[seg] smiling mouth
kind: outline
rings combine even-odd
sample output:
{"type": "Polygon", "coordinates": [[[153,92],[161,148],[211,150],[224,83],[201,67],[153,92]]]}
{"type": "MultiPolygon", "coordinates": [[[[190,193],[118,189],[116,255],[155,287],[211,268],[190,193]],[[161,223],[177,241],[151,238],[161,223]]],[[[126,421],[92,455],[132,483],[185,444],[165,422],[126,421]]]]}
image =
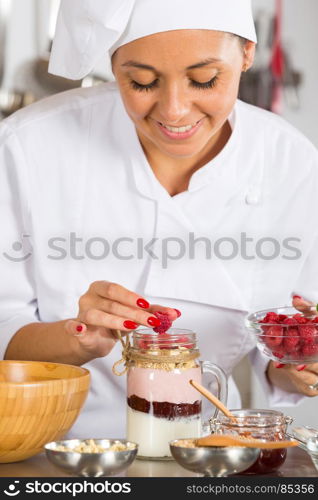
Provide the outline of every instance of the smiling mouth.
{"type": "Polygon", "coordinates": [[[185,126],[179,127],[173,127],[166,125],[161,122],[158,122],[160,125],[169,131],[173,133],[184,133],[189,131],[195,127],[197,126],[197,124],[202,120],[199,120],[193,124],[185,126]]]}

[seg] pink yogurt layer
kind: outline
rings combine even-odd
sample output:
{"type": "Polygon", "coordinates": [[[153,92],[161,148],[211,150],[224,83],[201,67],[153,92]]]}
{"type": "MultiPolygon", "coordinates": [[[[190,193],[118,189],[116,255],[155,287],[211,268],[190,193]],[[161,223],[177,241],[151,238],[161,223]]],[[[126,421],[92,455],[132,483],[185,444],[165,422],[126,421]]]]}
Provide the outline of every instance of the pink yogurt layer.
{"type": "Polygon", "coordinates": [[[131,367],[129,370],[127,384],[127,397],[134,395],[149,401],[165,402],[176,403],[187,403],[191,404],[201,399],[200,394],[188,383],[191,379],[201,384],[201,367],[192,368],[187,370],[177,370],[169,371],[135,367],[131,367]]]}

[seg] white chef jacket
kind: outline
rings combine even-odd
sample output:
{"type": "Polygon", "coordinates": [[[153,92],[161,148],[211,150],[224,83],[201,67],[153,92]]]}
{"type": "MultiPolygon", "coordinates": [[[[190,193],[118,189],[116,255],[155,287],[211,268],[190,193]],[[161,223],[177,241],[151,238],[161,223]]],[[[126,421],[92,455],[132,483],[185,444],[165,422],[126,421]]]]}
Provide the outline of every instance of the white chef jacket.
{"type": "MultiPolygon", "coordinates": [[[[143,152],[134,127],[123,106],[116,84],[110,83],[89,89],[77,89],[48,98],[14,114],[0,124],[0,183],[1,205],[0,355],[4,356],[9,341],[19,328],[34,321],[52,322],[77,316],[79,298],[94,280],[113,281],[139,293],[151,302],[178,308],[183,314],[173,325],[191,329],[197,333],[202,358],[217,363],[230,375],[235,365],[248,353],[269,397],[269,405],[293,405],[302,398],[297,394],[288,394],[268,384],[265,373],[268,360],[256,350],[254,340],[244,326],[246,312],[290,304],[291,293],[296,292],[318,301],[317,225],[317,151],[309,141],[282,119],[270,113],[238,101],[229,119],[232,129],[232,136],[217,157],[193,174],[187,191],[171,197],[156,178],[143,152]],[[234,252],[244,235],[254,241],[243,251],[234,252]],[[286,238],[299,238],[288,245],[299,248],[298,259],[290,260],[296,253],[286,247],[286,238]],[[190,244],[191,239],[207,238],[196,243],[191,255],[190,244]],[[168,254],[180,257],[165,259],[164,245],[168,245],[168,254]],[[271,259],[264,258],[277,251],[277,243],[280,247],[279,255],[271,259]],[[212,253],[207,255],[207,239],[211,241],[212,253]],[[152,241],[150,252],[145,248],[152,241]]],[[[119,343],[108,356],[86,363],[92,375],[92,386],[85,406],[69,435],[80,437],[125,436],[125,377],[115,377],[110,368],[121,356],[119,343]]],[[[232,408],[239,407],[240,401],[234,382],[230,377],[228,405],[232,408]]]]}

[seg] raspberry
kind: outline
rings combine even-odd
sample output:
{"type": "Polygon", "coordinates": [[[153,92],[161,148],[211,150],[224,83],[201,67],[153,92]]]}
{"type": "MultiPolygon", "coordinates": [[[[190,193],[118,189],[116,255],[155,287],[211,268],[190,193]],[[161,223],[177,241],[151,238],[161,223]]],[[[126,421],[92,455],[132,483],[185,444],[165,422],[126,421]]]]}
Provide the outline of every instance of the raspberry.
{"type": "Polygon", "coordinates": [[[289,317],[286,315],[280,314],[278,317],[280,323],[281,323],[286,319],[289,317]]]}
{"type": "Polygon", "coordinates": [[[189,349],[193,349],[194,348],[194,344],[190,342],[189,343],[189,338],[187,336],[183,335],[182,337],[181,335],[179,339],[178,337],[178,344],[181,344],[181,348],[182,347],[189,349]]]}
{"type": "Polygon", "coordinates": [[[174,342],[171,341],[171,339],[170,335],[165,333],[166,332],[160,333],[162,332],[156,332],[160,334],[160,339],[158,339],[158,341],[160,349],[169,349],[173,347],[174,347],[174,342]]]}
{"type": "Polygon", "coordinates": [[[287,325],[295,325],[297,324],[297,320],[294,318],[287,317],[287,318],[283,320],[282,324],[287,325]]]}
{"type": "Polygon", "coordinates": [[[263,320],[266,323],[279,323],[279,315],[274,312],[270,312],[268,313],[267,313],[263,320]]]}
{"type": "Polygon", "coordinates": [[[264,336],[264,339],[267,346],[272,349],[280,345],[281,345],[283,338],[283,329],[282,327],[277,325],[278,326],[273,326],[269,328],[264,336]]]}
{"type": "Polygon", "coordinates": [[[316,331],[316,327],[313,325],[307,325],[305,326],[300,326],[299,329],[300,336],[302,340],[305,345],[312,345],[315,343],[316,331]]]}
{"type": "Polygon", "coordinates": [[[287,328],[285,334],[283,342],[283,345],[287,353],[293,352],[298,345],[300,340],[299,334],[297,328],[287,328]]]}
{"type": "Polygon", "coordinates": [[[158,311],[153,314],[161,321],[161,324],[153,329],[155,333],[163,334],[172,326],[172,322],[167,314],[163,312],[158,311]]]}
{"type": "Polygon", "coordinates": [[[318,345],[304,345],[302,349],[302,355],[305,357],[309,357],[314,356],[318,354],[318,345]]]}
{"type": "Polygon", "coordinates": [[[310,320],[301,315],[298,315],[294,316],[294,317],[298,324],[306,324],[311,321],[310,320]]]}
{"type": "Polygon", "coordinates": [[[301,350],[296,350],[288,353],[288,356],[289,360],[296,360],[294,361],[301,360],[303,357],[303,355],[301,350]]]}
{"type": "Polygon", "coordinates": [[[147,350],[151,345],[151,341],[149,340],[140,340],[138,343],[139,348],[142,349],[147,350]]]}
{"type": "Polygon", "coordinates": [[[189,339],[187,336],[183,335],[179,337],[174,336],[172,337],[167,333],[162,333],[158,339],[158,344],[161,350],[162,349],[174,349],[179,347],[183,347],[189,349],[195,348],[193,343],[189,343],[189,339]]]}
{"type": "Polygon", "coordinates": [[[272,353],[275,357],[279,359],[283,359],[284,357],[284,353],[280,351],[272,351],[272,353]]]}

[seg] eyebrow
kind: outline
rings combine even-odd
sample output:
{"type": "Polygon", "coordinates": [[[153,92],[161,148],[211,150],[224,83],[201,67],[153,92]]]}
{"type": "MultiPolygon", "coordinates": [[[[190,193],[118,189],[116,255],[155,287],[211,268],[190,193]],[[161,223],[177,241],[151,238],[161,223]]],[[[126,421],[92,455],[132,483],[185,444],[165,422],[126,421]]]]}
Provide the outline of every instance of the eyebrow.
{"type": "MultiPolygon", "coordinates": [[[[124,67],[134,67],[136,68],[148,70],[156,72],[156,68],[150,65],[143,64],[133,60],[130,60],[125,63],[121,65],[124,67]]],[[[193,65],[187,67],[186,69],[189,70],[200,68],[209,65],[209,64],[222,62],[221,59],[215,58],[209,58],[193,65]]]]}

